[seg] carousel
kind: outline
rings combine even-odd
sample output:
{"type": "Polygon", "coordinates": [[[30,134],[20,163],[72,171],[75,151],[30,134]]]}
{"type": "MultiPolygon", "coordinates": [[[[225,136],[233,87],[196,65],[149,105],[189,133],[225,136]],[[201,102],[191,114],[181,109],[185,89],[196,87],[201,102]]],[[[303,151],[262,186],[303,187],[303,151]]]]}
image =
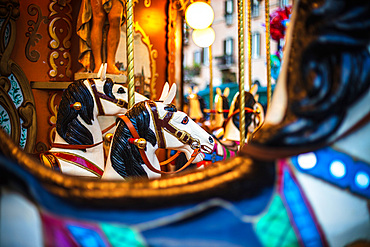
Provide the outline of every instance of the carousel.
{"type": "Polygon", "coordinates": [[[73,1],[69,0],[33,1],[3,0],[0,7],[0,246],[269,246],[370,246],[370,10],[370,2],[358,0],[294,0],[292,6],[270,15],[270,1],[264,0],[266,41],[266,65],[267,90],[266,106],[259,102],[258,85],[252,83],[251,19],[252,1],[234,1],[238,22],[238,92],[232,95],[230,88],[213,90],[212,43],[201,39],[198,45],[209,49],[209,97],[207,106],[195,86],[185,95],[182,46],[183,26],[195,5],[203,5],[204,9],[195,13],[196,22],[186,21],[200,38],[204,33],[214,35],[210,22],[202,23],[198,16],[212,12],[211,1],[177,0],[160,1],[136,0],[73,1]],[[281,67],[273,93],[270,78],[275,76],[277,59],[270,52],[270,37],[283,39],[281,67]]]}

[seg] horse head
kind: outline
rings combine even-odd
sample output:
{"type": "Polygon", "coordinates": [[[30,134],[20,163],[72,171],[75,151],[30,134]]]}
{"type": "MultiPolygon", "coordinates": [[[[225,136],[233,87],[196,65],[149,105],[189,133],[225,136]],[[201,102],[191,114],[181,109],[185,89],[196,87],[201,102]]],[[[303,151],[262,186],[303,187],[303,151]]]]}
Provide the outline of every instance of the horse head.
{"type": "MultiPolygon", "coordinates": [[[[207,132],[195,122],[185,113],[177,110],[173,104],[165,104],[158,102],[150,105],[153,116],[157,120],[161,121],[160,125],[164,127],[162,131],[160,127],[156,126],[157,130],[157,135],[158,145],[164,145],[160,147],[175,150],[183,152],[189,161],[195,149],[200,149],[201,152],[207,153],[211,153],[214,145],[214,141],[210,134],[207,132]],[[158,113],[157,117],[153,115],[158,113]],[[159,130],[163,133],[159,134],[159,130]],[[160,140],[164,140],[164,143],[160,140]],[[164,122],[161,118],[163,118],[164,122]]],[[[192,163],[200,162],[204,157],[203,153],[199,153],[192,163]]]]}
{"type": "MultiPolygon", "coordinates": [[[[96,119],[98,115],[121,115],[126,113],[128,105],[127,102],[128,99],[127,88],[119,84],[115,83],[109,78],[105,78],[104,69],[99,79],[78,80],[70,84],[67,89],[63,92],[62,98],[59,107],[56,126],[57,132],[64,140],[70,144],[79,145],[89,145],[94,143],[93,135],[91,132],[91,127],[94,123],[97,124],[96,119]],[[82,119],[84,123],[79,120],[78,116],[82,119]]],[[[135,102],[139,102],[148,99],[139,93],[135,93],[135,102]]]]}
{"type": "MultiPolygon", "coordinates": [[[[299,23],[288,29],[289,43],[286,43],[287,48],[284,52],[285,58],[271,104],[268,109],[264,126],[258,131],[249,146],[251,152],[257,151],[262,154],[268,149],[280,149],[278,153],[290,156],[299,153],[319,148],[333,142],[352,129],[356,124],[364,121],[369,113],[368,109],[370,80],[369,30],[370,26],[368,21],[369,5],[362,1],[337,1],[329,0],[320,5],[301,3],[309,9],[303,16],[295,17],[299,23]],[[356,113],[352,113],[356,106],[359,106],[356,113]]],[[[274,155],[270,159],[278,158],[274,155]]],[[[294,17],[291,22],[295,22],[294,17]]]]}
{"type": "MultiPolygon", "coordinates": [[[[264,119],[264,115],[263,108],[261,104],[257,102],[258,98],[257,91],[259,86],[255,84],[250,90],[249,92],[245,91],[245,126],[246,129],[245,134],[247,138],[247,135],[252,133],[262,125],[264,119]]],[[[239,112],[240,100],[240,95],[238,91],[234,97],[230,107],[229,115],[224,125],[225,129],[224,139],[236,141],[240,140],[240,131],[239,133],[240,125],[240,116],[239,112]]]]}
{"type": "MultiPolygon", "coordinates": [[[[128,99],[128,89],[121,84],[117,83],[114,83],[112,79],[106,78],[105,80],[97,79],[94,80],[95,85],[97,94],[93,93],[97,102],[97,106],[98,106],[96,110],[99,111],[99,103],[103,111],[97,113],[100,115],[121,115],[127,112],[128,104],[127,105],[128,99]]],[[[135,103],[149,99],[141,94],[134,92],[135,98],[135,103]]]]}
{"type": "Polygon", "coordinates": [[[206,107],[206,105],[204,99],[199,95],[198,94],[199,90],[198,87],[194,87],[193,89],[191,88],[190,87],[188,91],[189,95],[188,94],[187,99],[189,103],[189,113],[188,113],[191,118],[196,121],[200,121],[204,120],[205,114],[204,110],[206,107]]]}
{"type": "Polygon", "coordinates": [[[158,148],[172,149],[184,152],[189,160],[193,155],[192,163],[196,163],[202,160],[205,156],[202,152],[211,153],[214,146],[214,142],[213,138],[187,115],[183,112],[177,110],[175,106],[171,103],[175,96],[176,92],[176,84],[173,84],[168,94],[164,97],[163,102],[156,102],[149,100],[135,104],[126,114],[118,125],[112,141],[111,154],[111,164],[115,171],[123,177],[134,176],[146,176],[146,172],[141,165],[144,164],[148,167],[152,165],[159,164],[157,158],[154,158],[155,152],[158,148]]]}
{"type": "Polygon", "coordinates": [[[220,127],[222,127],[223,123],[228,116],[228,112],[229,108],[230,107],[228,98],[230,91],[231,90],[227,87],[225,87],[223,94],[220,88],[216,88],[216,93],[214,101],[215,103],[215,122],[214,126],[215,128],[220,127]]]}

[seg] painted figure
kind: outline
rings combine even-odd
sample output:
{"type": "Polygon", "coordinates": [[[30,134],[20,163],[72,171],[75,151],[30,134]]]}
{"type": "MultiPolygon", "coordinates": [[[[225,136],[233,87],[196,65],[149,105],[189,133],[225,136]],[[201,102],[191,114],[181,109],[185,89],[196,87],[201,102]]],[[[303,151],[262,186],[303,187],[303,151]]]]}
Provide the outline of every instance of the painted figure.
{"type": "Polygon", "coordinates": [[[125,19],[124,12],[125,6],[124,2],[117,0],[82,0],[79,15],[77,22],[77,33],[80,38],[80,47],[79,62],[84,66],[85,70],[97,73],[106,56],[107,68],[107,74],[121,74],[122,72],[115,65],[115,58],[120,38],[120,28],[125,19]],[[109,24],[108,32],[105,32],[104,28],[107,20],[109,24]],[[105,40],[104,35],[106,35],[106,45],[103,45],[105,40]]]}

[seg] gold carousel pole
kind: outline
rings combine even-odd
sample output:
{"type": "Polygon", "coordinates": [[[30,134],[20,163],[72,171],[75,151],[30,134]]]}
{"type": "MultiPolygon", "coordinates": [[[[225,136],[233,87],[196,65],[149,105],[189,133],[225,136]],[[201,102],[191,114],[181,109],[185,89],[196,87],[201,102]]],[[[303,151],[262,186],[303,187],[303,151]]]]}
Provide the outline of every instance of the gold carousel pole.
{"type": "Polygon", "coordinates": [[[267,109],[270,105],[272,92],[271,85],[271,73],[270,68],[271,70],[271,64],[270,59],[271,61],[270,52],[270,26],[269,7],[269,0],[265,0],[265,16],[266,36],[266,58],[267,78],[267,109]]]}
{"type": "Polygon", "coordinates": [[[240,111],[240,148],[244,147],[245,141],[245,114],[244,107],[245,103],[244,82],[244,37],[245,23],[244,18],[245,8],[245,4],[244,0],[238,0],[238,43],[239,49],[238,54],[239,66],[239,83],[240,103],[239,107],[240,111]]]}
{"type": "Polygon", "coordinates": [[[247,15],[248,37],[248,78],[249,90],[251,89],[252,85],[252,41],[251,22],[251,8],[252,0],[248,0],[247,11],[247,15]]]}
{"type": "Polygon", "coordinates": [[[134,20],[133,4],[133,0],[127,0],[126,5],[127,26],[126,31],[126,39],[127,67],[128,95],[128,108],[130,108],[134,105],[135,101],[134,95],[135,91],[134,84],[134,45],[133,43],[134,37],[133,18],[134,20]]]}
{"type": "MultiPolygon", "coordinates": [[[[213,108],[213,74],[212,57],[212,50],[211,46],[212,46],[211,44],[208,48],[209,61],[210,79],[209,87],[210,93],[209,100],[210,104],[209,109],[212,110],[213,108]]],[[[210,114],[210,119],[211,125],[212,127],[214,116],[213,118],[213,114],[210,114]]]]}

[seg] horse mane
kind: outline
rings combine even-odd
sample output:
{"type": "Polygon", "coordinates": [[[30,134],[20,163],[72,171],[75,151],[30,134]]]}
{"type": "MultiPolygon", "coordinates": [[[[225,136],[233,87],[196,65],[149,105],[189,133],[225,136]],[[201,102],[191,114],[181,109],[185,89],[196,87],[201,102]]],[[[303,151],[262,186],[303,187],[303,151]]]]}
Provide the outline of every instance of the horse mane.
{"type": "MultiPolygon", "coordinates": [[[[221,95],[223,107],[223,110],[229,110],[230,108],[229,101],[227,97],[223,95],[221,95]]],[[[223,115],[224,115],[224,119],[227,119],[228,117],[228,112],[224,112],[223,115]]]]}
{"type": "MultiPolygon", "coordinates": [[[[112,141],[111,154],[111,160],[112,166],[116,172],[125,178],[131,176],[148,177],[146,173],[141,164],[144,164],[139,151],[135,145],[128,142],[128,138],[132,138],[132,135],[125,123],[119,117],[118,119],[119,123],[116,129],[115,134],[112,141]]],[[[130,120],[137,131],[140,137],[145,139],[153,145],[156,145],[156,136],[154,132],[149,128],[150,124],[150,114],[145,106],[147,101],[143,101],[136,104],[125,114],[130,120]]]]}
{"type": "MultiPolygon", "coordinates": [[[[256,103],[256,102],[253,95],[251,93],[247,92],[245,92],[245,107],[253,108],[256,103]]],[[[253,113],[245,113],[245,129],[249,128],[248,127],[251,123],[251,117],[253,113]]],[[[239,118],[240,114],[238,113],[232,117],[232,120],[235,126],[239,129],[240,127],[239,122],[239,118]]],[[[239,93],[235,101],[234,110],[238,109],[240,104],[240,95],[239,93]]],[[[247,136],[247,131],[245,131],[245,132],[247,136]]]]}
{"type": "Polygon", "coordinates": [[[207,112],[206,114],[205,110],[207,107],[206,108],[206,103],[203,97],[199,95],[197,95],[198,97],[199,104],[201,109],[202,115],[203,113],[204,118],[206,118],[207,112]]]}
{"type": "Polygon", "coordinates": [[[57,132],[64,140],[70,144],[77,145],[90,145],[94,143],[93,137],[90,131],[78,120],[77,116],[80,116],[87,124],[92,125],[94,104],[93,98],[90,92],[83,82],[83,80],[78,80],[71,83],[68,87],[63,93],[61,101],[59,107],[57,117],[56,128],[57,132]],[[80,110],[76,110],[70,106],[76,102],[80,102],[82,106],[80,110]]]}
{"type": "Polygon", "coordinates": [[[104,93],[109,97],[113,99],[115,99],[115,96],[113,95],[113,91],[112,91],[114,84],[113,80],[110,78],[106,78],[103,89],[104,93]]]}
{"type": "Polygon", "coordinates": [[[327,139],[338,129],[346,114],[348,108],[370,90],[370,57],[368,47],[370,40],[370,22],[366,21],[370,12],[370,1],[348,1],[338,4],[338,1],[329,0],[321,6],[311,12],[307,17],[305,22],[298,28],[294,38],[299,39],[294,45],[303,45],[303,49],[292,47],[293,55],[291,59],[299,62],[289,61],[292,70],[297,70],[298,73],[291,73],[287,83],[289,99],[288,107],[285,119],[286,124],[277,128],[283,128],[275,131],[276,135],[264,138],[269,144],[278,145],[303,145],[319,143],[327,139]],[[301,54],[295,50],[302,50],[301,54]],[[296,63],[299,68],[294,67],[296,63]],[[307,35],[302,36],[303,32],[307,35]]]}

